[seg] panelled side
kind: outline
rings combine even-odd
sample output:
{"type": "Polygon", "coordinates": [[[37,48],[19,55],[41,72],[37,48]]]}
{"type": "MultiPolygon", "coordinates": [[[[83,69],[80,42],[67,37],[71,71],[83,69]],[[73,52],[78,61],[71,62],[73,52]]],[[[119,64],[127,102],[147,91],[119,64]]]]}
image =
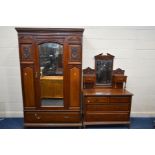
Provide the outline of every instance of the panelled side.
{"type": "Polygon", "coordinates": [[[30,35],[22,35],[20,34],[18,35],[19,39],[19,47],[20,59],[21,69],[22,87],[23,95],[24,109],[27,108],[35,108],[35,81],[34,72],[35,74],[34,67],[34,60],[35,58],[34,45],[33,41],[34,43],[33,37],[30,35]]]}
{"type": "Polygon", "coordinates": [[[80,84],[80,80],[81,82],[80,77],[80,69],[76,67],[74,67],[70,69],[70,106],[73,107],[79,107],[80,105],[80,88],[81,90],[80,84]]]}
{"type": "Polygon", "coordinates": [[[24,104],[25,108],[28,107],[35,107],[35,99],[34,84],[34,78],[33,67],[31,66],[24,66],[26,67],[22,67],[22,75],[23,81],[22,79],[23,87],[23,92],[24,104]]]}
{"type": "Polygon", "coordinates": [[[73,38],[69,41],[69,47],[68,45],[69,53],[68,63],[69,75],[69,92],[70,96],[69,97],[69,108],[72,109],[80,109],[81,104],[81,78],[82,58],[82,48],[80,40],[79,41],[77,37],[73,38]]]}

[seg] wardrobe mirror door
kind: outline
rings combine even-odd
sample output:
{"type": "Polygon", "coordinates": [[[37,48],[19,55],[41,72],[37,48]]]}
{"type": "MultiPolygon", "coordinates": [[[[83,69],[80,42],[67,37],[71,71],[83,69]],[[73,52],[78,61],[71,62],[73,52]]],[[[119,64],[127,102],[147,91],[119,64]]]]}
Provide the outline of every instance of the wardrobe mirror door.
{"type": "Polygon", "coordinates": [[[64,96],[63,89],[63,45],[56,43],[44,43],[40,45],[39,46],[39,56],[40,74],[40,90],[41,106],[44,107],[51,107],[64,106],[64,102],[63,100],[64,96]]]}

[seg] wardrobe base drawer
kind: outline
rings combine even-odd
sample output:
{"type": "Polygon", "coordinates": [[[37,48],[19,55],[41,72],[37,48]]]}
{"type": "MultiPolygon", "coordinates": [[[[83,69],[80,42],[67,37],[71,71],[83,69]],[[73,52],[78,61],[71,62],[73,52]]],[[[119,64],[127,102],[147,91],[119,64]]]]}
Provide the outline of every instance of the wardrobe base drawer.
{"type": "Polygon", "coordinates": [[[68,112],[25,112],[24,117],[25,123],[76,123],[81,121],[81,118],[80,113],[68,112]]]}

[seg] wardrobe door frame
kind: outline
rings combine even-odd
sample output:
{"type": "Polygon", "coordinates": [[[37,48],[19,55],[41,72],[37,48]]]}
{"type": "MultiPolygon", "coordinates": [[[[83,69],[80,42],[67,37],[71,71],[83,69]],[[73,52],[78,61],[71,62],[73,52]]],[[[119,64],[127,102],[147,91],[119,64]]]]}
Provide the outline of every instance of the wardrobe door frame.
{"type": "Polygon", "coordinates": [[[64,41],[64,38],[61,38],[61,39],[54,36],[50,36],[46,37],[48,36],[43,37],[43,35],[41,39],[36,40],[35,45],[35,72],[37,75],[36,80],[35,78],[35,83],[36,99],[36,105],[38,110],[64,110],[68,109],[67,98],[66,99],[67,95],[67,90],[66,92],[67,88],[67,84],[66,71],[67,58],[66,60],[67,54],[66,49],[67,45],[64,41]],[[64,96],[63,101],[64,101],[63,106],[41,106],[41,102],[40,98],[41,94],[40,89],[41,91],[40,86],[40,72],[39,55],[39,45],[43,44],[45,43],[55,43],[59,44],[63,46],[63,92],[64,96]]]}

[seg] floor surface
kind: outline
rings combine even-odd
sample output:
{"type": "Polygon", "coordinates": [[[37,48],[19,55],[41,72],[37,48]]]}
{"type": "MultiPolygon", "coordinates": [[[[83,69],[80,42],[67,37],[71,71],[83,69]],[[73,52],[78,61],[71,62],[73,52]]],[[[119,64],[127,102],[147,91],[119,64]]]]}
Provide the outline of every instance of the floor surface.
{"type": "MultiPolygon", "coordinates": [[[[155,118],[131,118],[131,122],[130,127],[123,125],[114,125],[102,126],[104,125],[100,126],[101,125],[95,126],[87,126],[86,129],[152,129],[154,128],[154,124],[155,118]]],[[[23,118],[0,118],[0,129],[24,129],[23,123],[24,125],[23,118]]]]}

